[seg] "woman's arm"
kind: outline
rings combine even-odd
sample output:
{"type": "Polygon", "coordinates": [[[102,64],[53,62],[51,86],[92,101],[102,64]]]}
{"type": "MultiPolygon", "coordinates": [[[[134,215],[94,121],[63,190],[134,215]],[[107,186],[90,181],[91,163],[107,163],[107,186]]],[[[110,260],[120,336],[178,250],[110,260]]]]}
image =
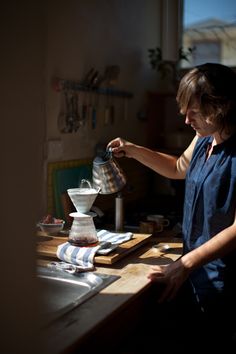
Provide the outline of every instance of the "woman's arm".
{"type": "Polygon", "coordinates": [[[223,257],[231,251],[236,249],[236,216],[233,224],[220,232],[205,243],[199,247],[192,251],[186,254],[182,258],[182,262],[183,266],[191,272],[195,269],[215,259],[223,257]]]}
{"type": "Polygon", "coordinates": [[[180,259],[166,266],[154,266],[148,275],[149,279],[154,282],[164,283],[166,285],[159,299],[160,302],[172,299],[176,294],[180,287],[190,274],[194,270],[208,263],[217,258],[221,258],[230,252],[236,249],[236,216],[233,224],[217,234],[208,241],[202,245],[181,257],[180,259]]]}
{"type": "Polygon", "coordinates": [[[120,138],[116,138],[109,143],[107,147],[111,147],[113,153],[115,157],[120,157],[125,156],[136,159],[138,161],[163,176],[173,179],[184,179],[191,159],[193,150],[197,140],[197,136],[196,135],[190,144],[180,157],[178,157],[163,153],[155,151],[139,145],[137,145],[120,138]]]}

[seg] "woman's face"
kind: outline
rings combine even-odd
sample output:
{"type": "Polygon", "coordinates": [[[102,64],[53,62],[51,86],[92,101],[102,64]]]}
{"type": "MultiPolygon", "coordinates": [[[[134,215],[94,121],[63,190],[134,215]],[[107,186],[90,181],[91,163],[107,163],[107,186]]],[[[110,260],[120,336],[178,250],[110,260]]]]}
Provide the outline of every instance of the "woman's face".
{"type": "Polygon", "coordinates": [[[201,137],[203,137],[208,136],[213,134],[217,131],[217,127],[210,121],[205,117],[202,116],[198,107],[194,105],[190,107],[186,110],[185,117],[185,124],[189,125],[195,130],[197,135],[201,137]]]}

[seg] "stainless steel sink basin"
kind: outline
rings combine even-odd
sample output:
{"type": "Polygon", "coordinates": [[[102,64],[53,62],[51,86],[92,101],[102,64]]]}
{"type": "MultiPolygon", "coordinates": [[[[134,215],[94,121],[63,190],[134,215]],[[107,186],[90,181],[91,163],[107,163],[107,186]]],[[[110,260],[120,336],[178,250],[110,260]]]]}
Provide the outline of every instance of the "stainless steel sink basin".
{"type": "Polygon", "coordinates": [[[117,276],[96,273],[94,272],[87,272],[70,274],[64,271],[52,269],[44,267],[38,267],[38,276],[42,297],[42,307],[41,311],[42,317],[42,324],[45,325],[68,312],[93,296],[118,278],[117,276]]]}

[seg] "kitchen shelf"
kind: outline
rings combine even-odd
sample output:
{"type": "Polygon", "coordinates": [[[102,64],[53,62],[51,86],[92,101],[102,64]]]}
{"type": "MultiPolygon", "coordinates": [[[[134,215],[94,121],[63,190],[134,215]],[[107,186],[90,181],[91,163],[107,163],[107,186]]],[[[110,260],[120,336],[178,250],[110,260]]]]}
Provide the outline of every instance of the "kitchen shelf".
{"type": "Polygon", "coordinates": [[[103,87],[89,86],[83,85],[80,83],[76,81],[68,80],[57,78],[53,78],[52,82],[52,86],[55,91],[59,92],[68,90],[85,92],[111,96],[121,97],[126,98],[131,98],[133,97],[133,93],[115,88],[113,87],[103,87]]]}

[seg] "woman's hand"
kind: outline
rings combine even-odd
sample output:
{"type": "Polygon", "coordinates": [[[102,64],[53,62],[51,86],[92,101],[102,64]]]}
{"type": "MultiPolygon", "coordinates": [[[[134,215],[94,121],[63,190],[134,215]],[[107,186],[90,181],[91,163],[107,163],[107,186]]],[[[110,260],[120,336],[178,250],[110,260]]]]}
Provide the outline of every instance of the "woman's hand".
{"type": "Polygon", "coordinates": [[[189,273],[189,270],[185,268],[181,260],[180,259],[168,265],[153,266],[147,277],[149,278],[151,282],[160,283],[165,285],[165,286],[158,300],[160,303],[165,301],[172,300],[175,296],[181,286],[188,277],[189,273]]]}
{"type": "Polygon", "coordinates": [[[113,140],[108,143],[107,148],[112,148],[112,152],[114,155],[114,156],[119,158],[120,157],[126,156],[127,157],[132,157],[130,152],[130,148],[135,144],[133,144],[119,137],[113,140]]]}

